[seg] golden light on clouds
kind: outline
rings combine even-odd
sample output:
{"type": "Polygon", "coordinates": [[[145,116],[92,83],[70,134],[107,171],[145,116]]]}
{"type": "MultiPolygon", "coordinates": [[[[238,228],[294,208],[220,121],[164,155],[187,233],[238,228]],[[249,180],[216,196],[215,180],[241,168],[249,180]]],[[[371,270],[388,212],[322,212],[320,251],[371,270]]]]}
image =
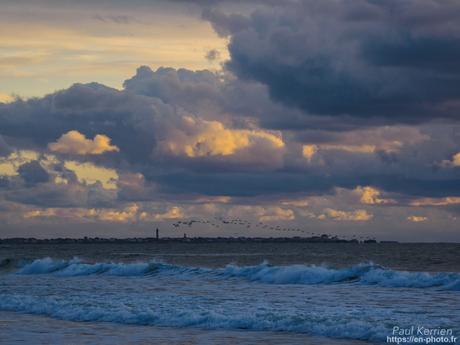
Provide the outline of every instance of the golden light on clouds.
{"type": "Polygon", "coordinates": [[[90,184],[101,183],[102,187],[106,189],[116,189],[117,187],[118,174],[115,170],[98,166],[92,163],[88,162],[83,163],[75,161],[67,161],[64,163],[64,167],[74,172],[77,178],[80,183],[90,184]]]}
{"type": "Polygon", "coordinates": [[[107,222],[111,222],[124,223],[134,221],[137,219],[137,215],[139,208],[137,204],[133,204],[128,206],[124,209],[120,211],[118,210],[106,210],[102,209],[96,212],[94,212],[98,220],[107,222]]]}
{"type": "Polygon", "coordinates": [[[181,155],[193,158],[195,157],[216,156],[229,156],[234,154],[243,149],[259,144],[263,145],[269,148],[280,149],[284,147],[284,143],[280,135],[277,135],[268,131],[260,130],[236,129],[226,128],[223,123],[216,121],[209,121],[188,116],[183,116],[181,126],[181,130],[174,130],[164,141],[160,143],[164,151],[177,155],[181,155]]]}
{"type": "Polygon", "coordinates": [[[23,217],[27,219],[35,218],[40,219],[44,219],[56,217],[68,219],[76,222],[97,221],[116,223],[125,223],[137,221],[138,217],[139,206],[136,204],[131,204],[121,209],[108,208],[106,209],[102,208],[98,209],[94,208],[51,208],[35,209],[24,212],[23,217]]]}
{"type": "Polygon", "coordinates": [[[0,157],[0,176],[13,176],[18,175],[17,170],[21,165],[38,159],[39,155],[36,151],[22,150],[12,152],[12,153],[5,157],[0,157]]]}
{"type": "Polygon", "coordinates": [[[411,207],[412,206],[445,206],[449,205],[460,204],[460,197],[443,197],[441,198],[422,198],[416,199],[410,202],[411,207]]]}
{"type": "MultiPolygon", "coordinates": [[[[174,206],[170,208],[165,212],[163,213],[158,213],[153,216],[153,219],[159,221],[177,219],[183,218],[184,217],[184,213],[181,207],[174,206]]],[[[142,216],[141,214],[141,219],[143,219],[142,216]]]]}
{"type": "Polygon", "coordinates": [[[313,158],[318,149],[317,145],[316,145],[310,144],[312,145],[303,145],[302,149],[302,153],[305,158],[310,162],[313,158]]]}
{"type": "Polygon", "coordinates": [[[48,145],[48,148],[53,152],[82,155],[98,155],[107,152],[116,152],[120,150],[116,145],[111,145],[111,140],[108,136],[99,134],[95,136],[93,140],[87,138],[75,129],[64,134],[55,142],[48,145]]]}
{"type": "Polygon", "coordinates": [[[378,189],[368,186],[364,186],[364,187],[359,186],[353,191],[356,193],[361,196],[360,197],[360,202],[364,204],[368,204],[372,205],[377,204],[384,204],[393,203],[396,201],[389,199],[385,199],[380,197],[381,193],[378,189]]]}
{"type": "Polygon", "coordinates": [[[339,221],[368,221],[372,219],[373,215],[367,212],[366,210],[360,209],[352,211],[345,211],[328,208],[323,210],[323,214],[321,214],[316,218],[323,220],[329,219],[339,221]]]}
{"type": "Polygon", "coordinates": [[[452,165],[455,166],[460,166],[460,152],[459,152],[454,155],[453,154],[452,161],[452,165]]]}

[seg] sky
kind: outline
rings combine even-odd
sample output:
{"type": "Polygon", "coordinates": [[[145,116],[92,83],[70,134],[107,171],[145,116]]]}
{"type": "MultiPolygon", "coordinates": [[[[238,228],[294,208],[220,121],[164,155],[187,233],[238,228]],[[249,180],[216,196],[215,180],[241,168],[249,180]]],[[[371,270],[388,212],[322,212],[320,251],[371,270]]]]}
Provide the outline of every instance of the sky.
{"type": "Polygon", "coordinates": [[[76,1],[32,0],[4,1],[0,2],[0,237],[120,237],[151,236],[158,227],[162,236],[268,236],[307,236],[326,233],[345,238],[361,237],[405,241],[460,241],[460,21],[460,5],[457,1],[417,0],[362,0],[206,1],[88,0],[76,1]],[[234,218],[251,222],[252,226],[226,223],[234,218]],[[189,226],[176,225],[191,220],[203,221],[189,226]]]}

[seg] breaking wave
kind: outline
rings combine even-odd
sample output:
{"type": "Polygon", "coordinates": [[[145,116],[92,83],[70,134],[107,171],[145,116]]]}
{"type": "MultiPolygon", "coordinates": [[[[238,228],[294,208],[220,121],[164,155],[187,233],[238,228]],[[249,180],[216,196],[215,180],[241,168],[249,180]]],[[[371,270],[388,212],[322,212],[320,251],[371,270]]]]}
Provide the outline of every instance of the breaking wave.
{"type": "Polygon", "coordinates": [[[384,326],[351,318],[335,317],[327,318],[305,315],[300,317],[292,313],[278,313],[274,312],[252,313],[235,311],[231,313],[205,308],[190,308],[186,310],[179,305],[175,308],[165,310],[161,308],[143,307],[134,308],[122,303],[108,302],[101,305],[91,305],[87,303],[69,303],[52,297],[38,298],[27,296],[13,296],[0,297],[0,309],[4,310],[44,315],[58,319],[76,321],[92,322],[99,321],[125,324],[148,325],[174,327],[197,327],[205,329],[244,329],[258,331],[285,331],[312,334],[329,337],[368,340],[383,340],[388,331],[384,326]]]}
{"type": "MultiPolygon", "coordinates": [[[[367,285],[375,285],[396,288],[424,288],[437,287],[447,290],[460,291],[460,272],[447,272],[433,273],[400,271],[388,269],[372,263],[364,263],[344,268],[333,268],[315,265],[303,265],[273,266],[266,262],[253,266],[240,266],[232,264],[222,268],[210,268],[181,266],[155,261],[127,263],[106,262],[98,263],[88,263],[76,258],[69,260],[57,260],[50,258],[45,258],[22,264],[12,272],[21,275],[46,274],[53,274],[59,276],[77,276],[94,275],[131,276],[178,275],[189,275],[198,277],[204,275],[218,279],[238,279],[269,284],[322,284],[349,283],[367,285]]],[[[10,261],[7,266],[11,266],[10,261]]]]}

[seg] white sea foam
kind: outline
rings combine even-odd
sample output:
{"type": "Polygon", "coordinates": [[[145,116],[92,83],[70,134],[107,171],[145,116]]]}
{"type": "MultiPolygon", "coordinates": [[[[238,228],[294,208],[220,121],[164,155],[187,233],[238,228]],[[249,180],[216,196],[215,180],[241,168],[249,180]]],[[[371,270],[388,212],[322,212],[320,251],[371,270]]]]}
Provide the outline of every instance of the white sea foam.
{"type": "Polygon", "coordinates": [[[259,313],[247,313],[222,311],[200,308],[190,308],[186,310],[180,306],[166,310],[162,308],[134,308],[125,304],[105,301],[99,305],[91,305],[87,303],[68,303],[48,297],[44,299],[12,295],[0,299],[0,309],[5,310],[44,315],[59,319],[85,322],[96,321],[112,322],[126,324],[148,325],[178,327],[198,327],[208,329],[240,329],[274,331],[285,331],[312,334],[330,337],[369,340],[382,340],[388,331],[385,327],[353,318],[319,318],[314,315],[302,318],[290,313],[280,313],[276,314],[271,312],[259,313]]]}
{"type": "Polygon", "coordinates": [[[259,265],[249,266],[228,265],[223,268],[207,268],[180,266],[155,261],[127,263],[104,262],[100,263],[86,263],[77,258],[70,260],[54,260],[50,258],[44,258],[35,260],[20,267],[15,273],[20,274],[53,274],[61,276],[77,276],[98,274],[103,275],[127,276],[166,275],[179,275],[184,274],[200,276],[205,275],[218,279],[230,279],[239,278],[251,281],[270,284],[317,284],[350,283],[369,285],[376,285],[395,288],[425,288],[436,287],[456,291],[460,291],[460,273],[441,272],[436,273],[397,271],[381,267],[372,263],[364,263],[344,268],[332,268],[324,266],[310,265],[303,265],[273,266],[265,262],[259,265]]]}

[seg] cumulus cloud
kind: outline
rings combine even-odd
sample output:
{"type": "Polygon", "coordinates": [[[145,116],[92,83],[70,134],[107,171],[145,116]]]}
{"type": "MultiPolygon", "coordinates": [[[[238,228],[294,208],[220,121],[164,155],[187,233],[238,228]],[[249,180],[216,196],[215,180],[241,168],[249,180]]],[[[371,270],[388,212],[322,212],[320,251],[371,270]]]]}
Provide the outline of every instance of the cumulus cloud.
{"type": "Polygon", "coordinates": [[[380,197],[381,193],[379,190],[370,186],[359,186],[354,190],[360,197],[360,202],[364,204],[371,204],[369,205],[378,204],[384,204],[393,203],[396,201],[389,199],[385,199],[380,197]]]}
{"type": "Polygon", "coordinates": [[[82,155],[97,155],[109,152],[119,151],[119,148],[110,144],[110,138],[105,135],[97,134],[93,140],[87,138],[82,134],[76,130],[72,130],[62,135],[56,142],[48,144],[48,148],[53,152],[82,155]]]}
{"type": "MultiPolygon", "coordinates": [[[[155,71],[147,67],[140,67],[133,78],[126,81],[124,90],[115,90],[99,84],[79,84],[43,97],[0,105],[0,132],[10,151],[0,158],[0,200],[30,207],[97,210],[93,216],[88,215],[81,219],[108,222],[110,217],[120,224],[132,214],[125,207],[126,203],[134,203],[139,206],[132,221],[141,222],[167,221],[166,217],[225,214],[236,207],[253,203],[250,207],[235,209],[235,215],[268,222],[285,221],[296,222],[300,216],[308,217],[319,226],[331,226],[321,219],[344,221],[345,228],[353,220],[382,220],[378,206],[391,203],[388,195],[399,200],[397,205],[424,198],[439,199],[456,196],[460,191],[455,169],[441,169],[433,163],[451,155],[458,147],[455,125],[445,123],[410,126],[382,126],[378,123],[363,125],[353,118],[318,121],[318,117],[270,100],[266,86],[252,82],[247,83],[228,74],[161,68],[155,71]],[[76,143],[85,142],[83,153],[51,151],[52,145],[66,142],[73,149],[76,143]],[[89,154],[99,147],[117,147],[118,154],[89,154]],[[152,210],[141,203],[163,202],[163,207],[152,210]],[[287,125],[286,118],[304,121],[302,126],[287,125]],[[350,192],[345,197],[334,193],[339,186],[350,192]],[[170,212],[171,206],[164,207],[165,202],[179,208],[183,214],[170,212]],[[373,205],[372,212],[360,210],[360,204],[373,205]],[[107,136],[101,145],[97,145],[97,135],[107,136]],[[79,132],[76,140],[67,140],[73,131],[79,132]],[[40,174],[39,164],[49,176],[40,174]],[[31,166],[19,167],[33,161],[38,161],[31,166]],[[275,127],[266,128],[268,122],[275,127]]],[[[57,211],[57,219],[67,211],[57,211]]]]}
{"type": "MultiPolygon", "coordinates": [[[[229,215],[270,222],[301,222],[304,216],[319,227],[359,228],[358,222],[373,219],[373,229],[387,229],[390,212],[396,214],[393,225],[411,227],[410,222],[399,222],[421,210],[414,207],[430,207],[430,221],[438,214],[458,212],[460,181],[458,174],[459,114],[459,6],[453,2],[438,3],[429,0],[398,2],[305,0],[301,1],[260,1],[237,14],[232,14],[232,7],[220,6],[222,13],[207,2],[203,17],[211,23],[218,34],[228,38],[229,60],[220,71],[140,66],[119,90],[96,83],[78,84],[42,97],[26,99],[14,98],[0,104],[0,219],[4,208],[10,222],[13,212],[31,211],[26,219],[80,219],[85,222],[140,223],[172,220],[178,217],[229,215]]],[[[215,66],[227,57],[225,49],[207,51],[208,66],[215,66]]],[[[107,22],[127,23],[130,18],[100,17],[107,22]]],[[[448,214],[445,221],[456,218],[448,214]]]]}
{"type": "Polygon", "coordinates": [[[444,159],[442,160],[437,164],[441,167],[454,167],[452,168],[459,167],[460,165],[460,152],[459,152],[452,155],[451,159],[444,159]]]}
{"type": "Polygon", "coordinates": [[[459,5],[454,2],[435,3],[431,0],[403,2],[371,2],[363,0],[351,4],[347,1],[325,1],[320,4],[314,1],[291,2],[283,6],[259,8],[250,15],[227,14],[217,10],[207,10],[204,15],[212,24],[218,34],[230,37],[228,47],[231,57],[226,66],[240,78],[257,81],[267,86],[272,97],[283,104],[301,109],[307,114],[316,114],[324,116],[349,116],[372,120],[379,118],[387,122],[419,122],[442,117],[458,120],[459,70],[455,64],[459,57],[460,27],[457,20],[459,5]]]}
{"type": "Polygon", "coordinates": [[[327,208],[323,210],[323,213],[317,216],[317,219],[324,220],[328,219],[338,221],[368,221],[373,218],[373,214],[368,213],[366,210],[360,209],[352,211],[334,210],[336,209],[327,208]]]}
{"type": "Polygon", "coordinates": [[[278,150],[284,148],[284,143],[280,135],[261,130],[233,129],[225,128],[221,122],[215,121],[208,121],[188,116],[183,116],[180,122],[180,125],[171,131],[164,140],[160,141],[160,146],[162,150],[175,155],[184,155],[188,157],[227,156],[233,155],[239,151],[246,149],[251,149],[257,146],[278,150]]]}
{"type": "Polygon", "coordinates": [[[106,222],[119,222],[123,223],[132,222],[137,219],[137,215],[139,208],[137,204],[133,204],[128,206],[122,210],[113,210],[109,209],[93,210],[95,209],[89,211],[88,216],[95,217],[99,220],[106,222]]]}
{"type": "Polygon", "coordinates": [[[116,183],[118,178],[118,174],[115,170],[101,167],[89,162],[82,163],[75,161],[66,161],[64,164],[65,168],[75,173],[77,178],[81,183],[92,184],[99,182],[103,188],[108,189],[116,189],[116,183]]]}
{"type": "MultiPolygon", "coordinates": [[[[166,193],[184,193],[212,195],[242,196],[296,192],[327,193],[337,186],[348,188],[371,184],[379,189],[427,197],[453,195],[459,192],[460,185],[453,169],[440,172],[428,167],[456,144],[455,136],[438,135],[452,125],[445,125],[430,136],[415,127],[381,126],[357,130],[354,124],[347,130],[318,129],[313,121],[311,130],[271,130],[261,127],[257,119],[263,119],[265,114],[282,119],[286,116],[298,117],[284,107],[277,107],[262,93],[263,87],[226,77],[222,79],[216,73],[162,68],[154,71],[147,67],[140,67],[133,78],[126,81],[124,90],[117,90],[98,84],[76,84],[69,88],[40,98],[0,105],[0,134],[8,136],[8,144],[14,141],[18,148],[32,146],[38,152],[46,151],[49,143],[70,131],[85,133],[87,141],[102,133],[111,139],[110,145],[120,149],[118,155],[84,155],[85,160],[99,166],[123,173],[139,173],[146,179],[145,190],[139,197],[144,200],[166,193]],[[298,144],[318,146],[310,164],[304,164],[307,159],[302,154],[297,162],[298,144]],[[372,153],[351,152],[361,145],[370,145],[372,153]],[[337,147],[350,149],[338,151],[337,147]]],[[[9,171],[9,176],[17,174],[19,160],[0,157],[0,171],[9,171]]],[[[128,188],[118,194],[126,201],[136,201],[135,193],[127,194],[128,188]]],[[[345,119],[329,123],[345,123],[345,119]]]]}
{"type": "Polygon", "coordinates": [[[18,175],[18,170],[21,165],[25,164],[38,159],[39,155],[37,152],[29,150],[19,150],[11,153],[5,157],[0,157],[0,176],[13,176],[18,175]]]}
{"type": "Polygon", "coordinates": [[[42,166],[39,161],[35,160],[21,165],[18,169],[18,173],[24,180],[28,185],[35,185],[33,184],[48,182],[50,178],[48,173],[42,166]]]}

